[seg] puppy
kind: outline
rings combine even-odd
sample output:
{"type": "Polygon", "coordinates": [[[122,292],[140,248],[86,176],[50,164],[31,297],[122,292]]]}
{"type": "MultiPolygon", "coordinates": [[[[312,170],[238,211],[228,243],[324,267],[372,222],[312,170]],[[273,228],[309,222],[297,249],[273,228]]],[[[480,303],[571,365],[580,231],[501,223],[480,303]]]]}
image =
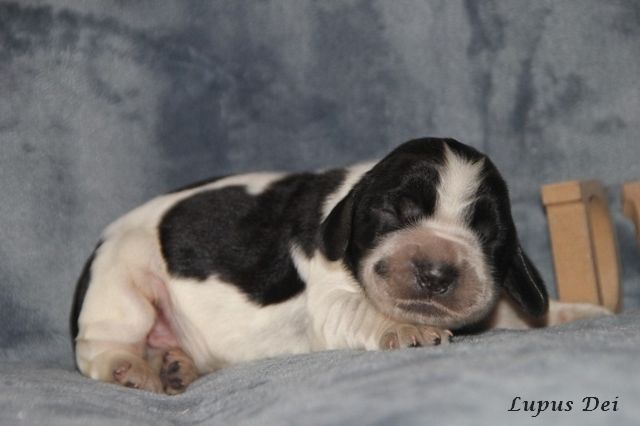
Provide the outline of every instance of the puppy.
{"type": "Polygon", "coordinates": [[[78,370],[94,379],[157,392],[180,393],[200,375],[234,363],[272,356],[342,348],[374,350],[447,344],[454,330],[479,324],[492,327],[546,325],[603,313],[602,307],[552,303],[549,315],[547,293],[538,272],[520,246],[511,213],[507,186],[492,162],[477,150],[451,139],[426,138],[408,141],[379,162],[313,173],[259,173],[222,177],[155,198],[109,225],[79,279],[72,315],[72,326],[78,370]]]}

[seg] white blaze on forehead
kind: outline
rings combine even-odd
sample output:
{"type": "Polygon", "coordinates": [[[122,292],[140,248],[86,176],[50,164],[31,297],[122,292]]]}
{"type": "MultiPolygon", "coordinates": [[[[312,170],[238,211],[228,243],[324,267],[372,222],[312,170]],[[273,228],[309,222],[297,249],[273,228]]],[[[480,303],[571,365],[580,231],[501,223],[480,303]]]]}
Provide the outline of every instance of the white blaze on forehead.
{"type": "Polygon", "coordinates": [[[449,147],[445,145],[445,163],[440,169],[440,181],[437,188],[437,201],[435,213],[435,218],[446,222],[465,223],[465,210],[475,199],[477,190],[483,177],[481,176],[484,160],[480,160],[475,162],[470,161],[454,153],[449,147]]]}

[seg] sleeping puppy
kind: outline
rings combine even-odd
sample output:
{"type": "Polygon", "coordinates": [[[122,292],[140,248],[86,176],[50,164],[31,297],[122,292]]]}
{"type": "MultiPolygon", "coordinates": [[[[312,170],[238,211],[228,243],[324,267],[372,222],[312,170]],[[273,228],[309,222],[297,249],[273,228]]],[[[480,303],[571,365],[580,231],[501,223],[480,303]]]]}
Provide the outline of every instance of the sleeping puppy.
{"type": "Polygon", "coordinates": [[[551,303],[549,314],[547,293],[540,276],[520,246],[511,214],[507,186],[488,157],[455,140],[428,138],[408,141],[377,163],[311,173],[258,173],[223,177],[160,196],[118,219],[103,232],[102,240],[87,263],[77,287],[71,320],[77,365],[82,373],[94,379],[167,394],[181,393],[198,376],[231,364],[271,356],[344,348],[375,350],[447,344],[454,330],[481,324],[492,327],[546,325],[604,313],[598,306],[551,303]]]}

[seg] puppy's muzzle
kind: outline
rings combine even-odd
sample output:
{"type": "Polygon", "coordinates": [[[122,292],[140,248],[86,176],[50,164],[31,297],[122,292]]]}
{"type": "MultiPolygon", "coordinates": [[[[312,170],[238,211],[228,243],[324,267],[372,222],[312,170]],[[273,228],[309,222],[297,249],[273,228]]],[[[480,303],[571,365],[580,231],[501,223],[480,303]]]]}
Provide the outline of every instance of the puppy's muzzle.
{"type": "Polygon", "coordinates": [[[422,260],[412,261],[412,269],[414,273],[415,280],[415,284],[419,290],[429,296],[434,295],[443,295],[451,290],[459,277],[459,273],[456,267],[448,263],[438,262],[431,262],[422,260]]]}
{"type": "MultiPolygon", "coordinates": [[[[409,260],[406,270],[410,271],[408,283],[417,293],[416,295],[421,295],[427,297],[444,295],[454,288],[460,276],[459,270],[452,264],[447,262],[433,261],[423,259],[409,260]]],[[[385,280],[389,275],[389,265],[387,260],[380,260],[374,266],[375,273],[385,280]]]]}

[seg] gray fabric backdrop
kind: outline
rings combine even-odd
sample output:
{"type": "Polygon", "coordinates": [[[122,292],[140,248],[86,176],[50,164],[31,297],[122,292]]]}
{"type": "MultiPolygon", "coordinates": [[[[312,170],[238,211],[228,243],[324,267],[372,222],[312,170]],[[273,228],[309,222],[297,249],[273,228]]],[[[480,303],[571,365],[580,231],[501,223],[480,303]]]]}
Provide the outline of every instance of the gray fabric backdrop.
{"type": "Polygon", "coordinates": [[[0,1],[0,336],[0,354],[6,359],[72,367],[67,321],[75,281],[102,228],[119,215],[156,194],[214,174],[267,169],[297,170],[345,164],[381,155],[407,139],[426,135],[455,137],[488,153],[505,175],[511,187],[516,218],[523,243],[553,290],[553,275],[544,213],[539,201],[539,185],[557,180],[591,178],[602,180],[610,190],[611,207],[616,218],[624,270],[626,308],[640,308],[640,264],[631,224],[620,216],[619,185],[626,180],[640,178],[640,2],[633,0],[589,1],[218,1],[44,1],[0,1]]]}

